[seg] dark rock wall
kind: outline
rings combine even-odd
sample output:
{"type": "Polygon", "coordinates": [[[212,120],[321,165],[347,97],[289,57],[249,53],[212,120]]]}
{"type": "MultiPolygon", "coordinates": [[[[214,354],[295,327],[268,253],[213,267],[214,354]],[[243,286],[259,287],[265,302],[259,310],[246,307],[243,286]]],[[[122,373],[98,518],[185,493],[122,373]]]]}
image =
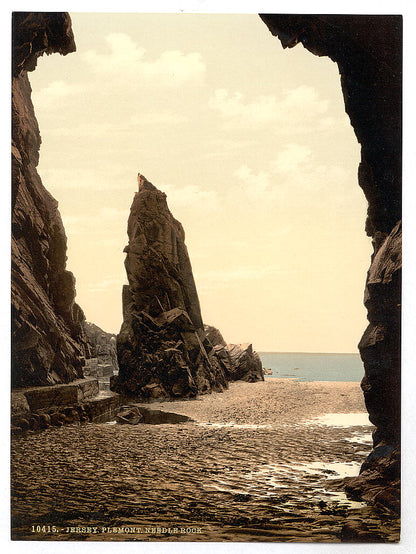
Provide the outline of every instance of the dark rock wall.
{"type": "Polygon", "coordinates": [[[151,315],[156,315],[174,307],[186,310],[192,322],[196,328],[203,328],[199,302],[185,241],[185,234],[181,223],[174,219],[167,206],[166,195],[157,189],[140,174],[138,178],[139,191],[134,198],[128,222],[129,245],[125,249],[126,255],[125,265],[128,278],[134,280],[134,286],[132,290],[136,309],[145,309],[151,315]],[[137,263],[140,258],[140,272],[137,271],[137,263]]]}
{"type": "Polygon", "coordinates": [[[401,241],[402,237],[401,222],[399,222],[381,244],[374,255],[367,279],[364,303],[368,310],[368,316],[370,323],[361,340],[359,346],[366,370],[366,374],[362,382],[362,386],[371,420],[377,428],[374,437],[375,446],[383,441],[393,445],[399,443],[400,417],[400,339],[401,267],[402,263],[401,254],[401,241]]]}
{"type": "MultiPolygon", "coordinates": [[[[365,370],[362,386],[370,419],[377,427],[374,437],[374,452],[382,452],[370,460],[373,470],[386,453],[397,458],[400,438],[400,335],[401,305],[401,183],[402,62],[402,17],[395,16],[260,15],[272,34],[278,36],[284,48],[294,46],[299,43],[316,55],[329,57],[338,64],[346,110],[361,147],[361,161],[358,172],[359,183],[368,201],[367,234],[373,237],[374,252],[367,278],[364,301],[368,311],[369,325],[360,342],[359,347],[365,370]]],[[[397,469],[398,464],[390,464],[397,469]]]]}
{"type": "Polygon", "coordinates": [[[204,331],[198,298],[182,226],[172,215],[167,205],[166,195],[139,174],[138,178],[139,190],[135,195],[131,208],[128,224],[129,245],[124,249],[127,254],[125,264],[129,285],[123,288],[123,322],[117,341],[119,375],[112,380],[112,390],[144,398],[173,397],[185,397],[226,388],[228,379],[227,369],[218,358],[204,331]]]}
{"type": "Polygon", "coordinates": [[[249,382],[264,381],[264,372],[260,356],[253,349],[252,344],[247,343],[243,344],[227,344],[219,330],[213,326],[205,325],[204,327],[207,338],[214,348],[217,356],[222,362],[227,369],[227,373],[231,381],[235,381],[240,380],[249,382]]]}
{"type": "Polygon", "coordinates": [[[31,99],[31,89],[27,73],[35,68],[37,57],[45,53],[57,52],[66,54],[75,50],[69,15],[61,13],[32,13],[20,12],[13,15],[12,136],[12,293],[12,383],[14,387],[63,383],[82,377],[85,351],[87,347],[82,325],[85,318],[81,308],[75,302],[75,278],[66,268],[66,237],[56,201],[43,186],[36,169],[38,162],[41,139],[31,99]]]}

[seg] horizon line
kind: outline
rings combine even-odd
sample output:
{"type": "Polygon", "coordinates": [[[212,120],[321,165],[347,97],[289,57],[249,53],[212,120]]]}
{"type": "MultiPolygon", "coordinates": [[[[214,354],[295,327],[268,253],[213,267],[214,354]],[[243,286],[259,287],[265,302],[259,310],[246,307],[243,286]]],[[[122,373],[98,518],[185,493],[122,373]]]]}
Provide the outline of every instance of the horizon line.
{"type": "Polygon", "coordinates": [[[359,352],[317,352],[295,351],[275,351],[257,350],[258,353],[273,354],[318,354],[316,355],[323,354],[331,354],[348,355],[355,354],[359,355],[359,352]]]}

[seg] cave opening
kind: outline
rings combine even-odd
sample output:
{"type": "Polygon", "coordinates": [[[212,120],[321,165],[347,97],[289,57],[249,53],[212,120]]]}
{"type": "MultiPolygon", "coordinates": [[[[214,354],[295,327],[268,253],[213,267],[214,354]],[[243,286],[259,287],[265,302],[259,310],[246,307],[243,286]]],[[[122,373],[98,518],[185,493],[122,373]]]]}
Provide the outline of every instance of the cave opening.
{"type": "MultiPolygon", "coordinates": [[[[350,248],[357,252],[352,226],[368,247],[369,242],[361,231],[365,208],[355,177],[350,179],[346,167],[346,143],[337,124],[339,118],[321,63],[297,66],[298,47],[279,61],[271,58],[281,50],[273,38],[273,49],[252,52],[249,37],[255,45],[263,42],[243,20],[225,20],[214,35],[211,21],[198,20],[198,43],[186,43],[187,37],[167,20],[163,31],[168,43],[158,42],[156,50],[144,47],[113,13],[109,21],[73,17],[79,53],[67,59],[65,75],[53,70],[33,96],[46,146],[39,169],[47,188],[60,200],[65,223],[70,233],[69,267],[78,279],[78,300],[86,308],[88,318],[103,324],[88,306],[96,306],[102,314],[112,314],[110,289],[120,304],[124,231],[133,188],[130,167],[144,173],[169,195],[171,209],[185,226],[205,321],[219,325],[229,341],[227,320],[217,320],[220,305],[239,334],[238,323],[258,349],[294,350],[283,341],[286,335],[297,340],[295,349],[336,350],[338,347],[322,347],[315,337],[347,339],[345,322],[352,323],[345,291],[351,291],[355,277],[363,288],[350,248]],[[218,45],[233,54],[229,60],[216,54],[208,37],[216,36],[218,45]],[[91,46],[91,26],[108,30],[91,46]],[[262,78],[256,79],[255,67],[270,76],[265,86],[262,78]],[[344,211],[358,211],[349,228],[344,211]],[[349,193],[356,191],[363,202],[358,209],[349,193]],[[268,328],[279,345],[265,343],[268,328]],[[325,279],[335,274],[335,295],[325,279]],[[118,266],[120,274],[109,271],[110,258],[118,266]],[[293,81],[299,73],[309,83],[293,81]],[[304,136],[314,133],[311,144],[304,136]]],[[[336,29],[341,41],[332,40],[333,19],[339,16],[283,17],[283,40],[303,42],[312,52],[341,59],[342,86],[347,110],[362,148],[358,180],[369,201],[366,229],[374,244],[365,290],[369,324],[360,342],[366,372],[362,385],[370,420],[376,427],[372,437],[373,450],[363,464],[361,474],[347,483],[347,492],[393,512],[391,530],[378,521],[376,534],[349,521],[322,536],[317,521],[326,513],[328,498],[317,501],[318,490],[305,478],[299,496],[311,500],[310,506],[299,506],[302,524],[313,521],[310,532],[318,540],[398,540],[400,441],[400,71],[391,72],[400,60],[400,17],[384,16],[385,28],[353,16],[336,29]],[[343,40],[352,30],[361,32],[360,44],[343,40]],[[386,149],[392,156],[391,163],[385,161],[386,149]],[[376,53],[371,47],[381,37],[376,53]]],[[[200,399],[199,407],[215,410],[215,425],[208,441],[192,441],[193,475],[217,469],[218,439],[232,440],[225,452],[224,470],[233,472],[228,486],[242,506],[251,500],[245,480],[248,461],[252,465],[249,478],[270,492],[270,481],[261,483],[264,470],[292,488],[296,480],[281,474],[298,469],[306,476],[318,466],[335,473],[335,465],[348,453],[354,474],[365,453],[353,432],[336,431],[333,424],[329,433],[315,420],[324,409],[330,417],[351,412],[364,402],[357,383],[293,383],[279,378],[227,384],[205,379],[212,366],[199,336],[179,313],[187,329],[178,326],[184,344],[204,361],[191,368],[181,366],[198,385],[185,391],[193,400],[197,392],[221,392],[222,414],[216,404],[216,393],[200,399]],[[291,459],[282,459],[282,447],[291,446],[291,459]],[[235,475],[245,488],[235,491],[235,475]],[[336,400],[338,411],[330,414],[328,409],[336,400]]],[[[82,376],[82,310],[73,302],[73,275],[65,270],[65,237],[54,199],[43,189],[35,168],[39,143],[26,72],[20,68],[33,69],[33,55],[26,42],[16,46],[21,64],[13,74],[13,307],[15,356],[27,365],[15,365],[23,376],[38,379],[22,385],[66,383],[73,402],[93,396],[97,400],[97,379],[73,381],[82,376]]],[[[67,466],[66,451],[59,451],[47,460],[51,448],[32,449],[30,431],[76,421],[82,415],[69,406],[64,413],[33,413],[38,398],[48,402],[48,390],[60,387],[34,387],[38,390],[13,391],[12,431],[28,450],[15,449],[17,476],[27,475],[25,486],[36,500],[43,478],[42,470],[61,481],[59,455],[67,466]],[[33,465],[42,471],[34,474],[26,453],[34,454],[33,465]]],[[[25,30],[38,40],[37,25],[64,25],[63,44],[68,37],[67,14],[29,14],[25,30]]],[[[149,381],[144,400],[167,401],[186,397],[180,378],[174,391],[149,381]]],[[[166,429],[177,451],[177,465],[169,477],[175,483],[183,470],[185,456],[177,437],[166,429]]],[[[165,348],[158,367],[165,371],[166,360],[180,359],[181,340],[165,348]]],[[[139,37],[150,44],[160,20],[145,19],[139,37]]],[[[122,455],[130,456],[138,447],[145,455],[150,436],[144,442],[129,439],[122,455]]],[[[170,322],[162,306],[162,321],[143,311],[151,327],[177,322],[175,314],[170,322]]],[[[103,440],[119,470],[119,441],[103,440]]],[[[14,497],[16,514],[27,514],[28,494],[23,503],[14,497]]],[[[105,498],[115,498],[112,479],[99,483],[108,487],[105,498]]],[[[66,491],[53,498],[53,505],[67,505],[66,491]]],[[[289,540],[293,540],[293,511],[289,506],[289,540]]],[[[69,440],[71,450],[76,452],[85,442],[69,440]]],[[[210,353],[216,349],[200,329],[210,353]]],[[[109,392],[106,399],[121,401],[119,395],[109,392]]],[[[135,462],[125,464],[127,479],[135,462]]],[[[370,437],[358,437],[370,449],[370,437]]],[[[191,412],[199,402],[185,402],[191,412]]],[[[268,29],[282,23],[279,15],[268,29]]],[[[83,479],[79,497],[85,500],[83,479]]]]}
{"type": "Polygon", "coordinates": [[[284,52],[257,15],[119,14],[94,14],[71,14],[78,51],[63,59],[57,56],[39,58],[37,70],[30,74],[35,109],[42,135],[39,172],[45,185],[58,200],[68,238],[68,267],[77,278],[77,299],[88,319],[108,331],[118,333],[121,321],[121,287],[126,278],[123,265],[127,218],[135,187],[135,171],[141,172],[166,194],[171,212],[184,226],[204,321],[221,329],[228,342],[252,342],[257,350],[292,352],[357,352],[356,346],[367,321],[361,299],[371,246],[363,231],[367,203],[356,182],[360,149],[345,111],[337,67],[330,59],[314,57],[300,46],[284,52]]]}

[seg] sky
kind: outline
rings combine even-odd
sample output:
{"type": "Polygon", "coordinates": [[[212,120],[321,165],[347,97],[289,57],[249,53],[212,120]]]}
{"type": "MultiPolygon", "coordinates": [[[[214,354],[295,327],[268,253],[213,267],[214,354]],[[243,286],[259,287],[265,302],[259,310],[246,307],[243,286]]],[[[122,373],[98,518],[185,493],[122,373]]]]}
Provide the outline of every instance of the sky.
{"type": "Polygon", "coordinates": [[[68,239],[68,268],[76,277],[77,299],[88,319],[109,332],[118,332],[121,324],[121,290],[126,281],[123,247],[127,244],[127,222],[139,172],[166,194],[171,211],[184,227],[204,322],[219,328],[227,342],[251,342],[257,351],[357,352],[357,344],[367,324],[362,295],[372,248],[364,229],[367,204],[356,180],[360,149],[345,111],[337,66],[327,58],[315,57],[301,46],[285,51],[257,15],[98,13],[71,13],[77,51],[64,57],[56,54],[39,58],[37,70],[29,74],[34,105],[42,138],[38,171],[46,188],[57,198],[68,239]]]}

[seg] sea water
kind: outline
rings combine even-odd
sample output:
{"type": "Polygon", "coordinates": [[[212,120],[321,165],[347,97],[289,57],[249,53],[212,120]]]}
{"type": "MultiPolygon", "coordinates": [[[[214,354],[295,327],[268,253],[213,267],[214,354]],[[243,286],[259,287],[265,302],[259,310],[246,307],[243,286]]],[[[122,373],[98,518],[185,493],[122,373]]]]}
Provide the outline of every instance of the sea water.
{"type": "Polygon", "coordinates": [[[288,378],[295,379],[302,381],[345,381],[360,382],[364,375],[364,366],[358,353],[321,353],[259,352],[260,357],[264,368],[268,368],[273,370],[273,375],[266,375],[265,378],[270,377],[288,378]]]}

